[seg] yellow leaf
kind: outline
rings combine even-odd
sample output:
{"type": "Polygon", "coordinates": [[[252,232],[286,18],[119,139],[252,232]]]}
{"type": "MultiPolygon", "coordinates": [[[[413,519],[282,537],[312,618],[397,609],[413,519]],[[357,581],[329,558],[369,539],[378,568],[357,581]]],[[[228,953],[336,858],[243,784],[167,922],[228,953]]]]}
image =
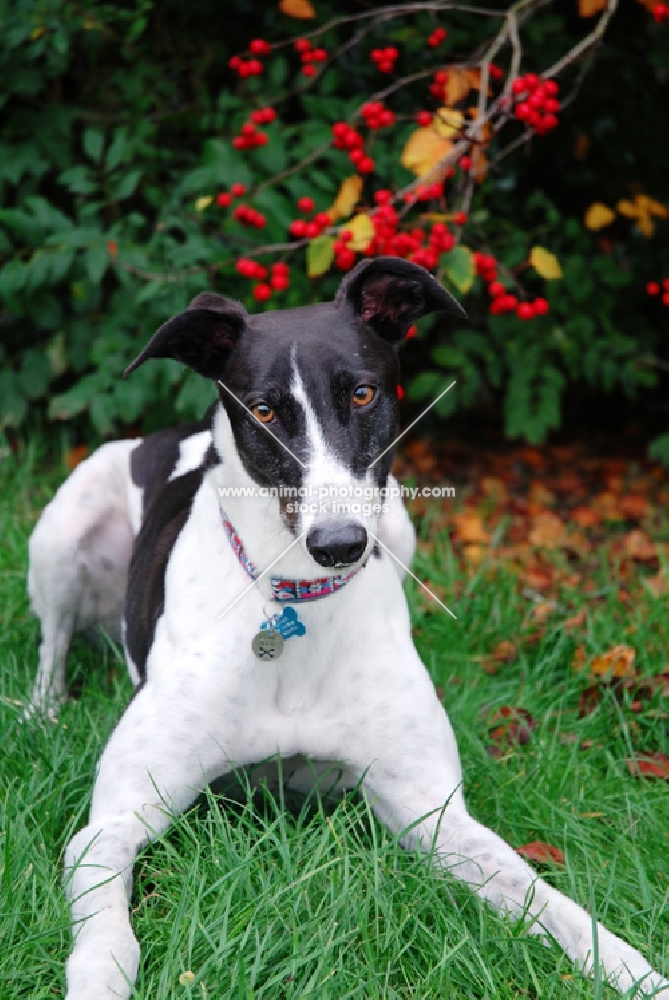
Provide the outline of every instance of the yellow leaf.
{"type": "Polygon", "coordinates": [[[308,0],[280,0],[279,7],[280,11],[288,16],[298,19],[313,19],[316,15],[315,9],[308,0]]]}
{"type": "MultiPolygon", "coordinates": [[[[400,157],[401,164],[419,177],[429,173],[450,151],[453,145],[451,141],[439,135],[431,126],[427,128],[419,128],[410,135],[400,157]]],[[[441,178],[434,177],[435,181],[441,178]]]]}
{"type": "Polygon", "coordinates": [[[360,175],[355,174],[346,178],[341,185],[334,202],[328,211],[328,213],[333,220],[350,215],[361,195],[364,181],[360,175]]]}
{"type": "Polygon", "coordinates": [[[669,210],[661,203],[643,194],[637,195],[637,201],[641,211],[646,211],[651,214],[661,218],[665,218],[669,217],[669,210]]]}
{"type": "Polygon", "coordinates": [[[561,266],[556,256],[544,248],[539,246],[534,246],[531,251],[529,258],[529,264],[544,278],[548,280],[554,280],[562,277],[562,271],[561,266]]]}
{"type": "Polygon", "coordinates": [[[359,213],[345,224],[345,229],[352,233],[351,239],[347,242],[346,246],[350,249],[360,252],[366,250],[374,237],[374,227],[372,221],[367,213],[359,213]]]}
{"type": "Polygon", "coordinates": [[[598,230],[607,226],[614,220],[615,214],[609,207],[602,203],[594,202],[588,209],[585,215],[584,222],[587,229],[594,230],[598,230]]]}
{"type": "Polygon", "coordinates": [[[200,212],[207,208],[213,201],[213,195],[206,195],[198,198],[195,202],[195,208],[197,212],[200,212]]]}
{"type": "Polygon", "coordinates": [[[591,17],[603,10],[607,7],[608,0],[579,0],[579,16],[584,17],[591,17]]]}
{"type": "Polygon", "coordinates": [[[638,214],[638,208],[634,203],[623,199],[618,202],[616,206],[618,212],[623,215],[629,218],[636,218],[638,214]]]}
{"type": "Polygon", "coordinates": [[[628,218],[636,219],[638,227],[642,234],[648,238],[653,235],[654,227],[652,216],[663,218],[669,217],[669,210],[661,203],[644,194],[636,194],[633,201],[625,199],[619,201],[616,206],[619,213],[628,218]]]}
{"type": "Polygon", "coordinates": [[[448,77],[444,86],[444,99],[447,105],[453,105],[459,102],[469,93],[471,89],[478,89],[480,82],[480,69],[476,68],[468,68],[456,66],[448,66],[446,70],[448,77]]]}
{"type": "Polygon", "coordinates": [[[433,119],[433,123],[430,127],[442,138],[451,139],[459,133],[464,123],[464,115],[458,110],[443,107],[438,109],[433,119]]]}

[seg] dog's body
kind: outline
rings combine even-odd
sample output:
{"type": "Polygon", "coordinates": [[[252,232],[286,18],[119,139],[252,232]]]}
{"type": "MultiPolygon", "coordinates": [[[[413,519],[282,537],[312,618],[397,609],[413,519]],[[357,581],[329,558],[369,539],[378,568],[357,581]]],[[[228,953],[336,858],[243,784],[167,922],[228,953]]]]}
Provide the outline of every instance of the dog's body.
{"type": "MultiPolygon", "coordinates": [[[[411,560],[413,532],[399,501],[385,511],[338,512],[331,506],[296,509],[282,497],[224,497],[226,488],[302,487],[313,499],[329,489],[385,487],[397,422],[395,347],[416,317],[433,310],[460,308],[428,274],[414,265],[383,258],[361,264],[345,279],[334,303],[249,318],[237,304],[206,294],[159,330],[132,367],[151,357],[177,357],[208,378],[225,380],[209,431],[204,425],[150,440],[108,445],[80,467],[57,496],[32,538],[30,590],[45,632],[34,702],[43,709],[64,694],[64,659],[72,628],[119,621],[118,590],[136,536],[129,576],[124,638],[131,673],[139,687],[101,757],[88,825],[72,839],[65,857],[76,941],[68,964],[68,1000],[130,996],[140,954],[127,914],[134,858],[141,847],[168,827],[170,812],[184,811],[208,782],[237,768],[280,755],[293,786],[302,787],[324,768],[338,768],[340,785],[360,787],[381,819],[410,847],[434,848],[436,859],[498,908],[532,918],[531,933],[552,935],[576,962],[591,969],[595,953],[592,920],[583,909],[541,881],[507,844],[467,814],[457,747],[449,721],[411,641],[408,612],[394,558],[411,560]],[[56,590],[54,560],[45,554],[55,529],[65,533],[73,569],[56,590]],[[281,641],[266,642],[283,628],[277,620],[289,595],[295,619],[281,641]]],[[[669,985],[637,952],[598,924],[598,961],[618,988],[669,997],[669,985]]]]}

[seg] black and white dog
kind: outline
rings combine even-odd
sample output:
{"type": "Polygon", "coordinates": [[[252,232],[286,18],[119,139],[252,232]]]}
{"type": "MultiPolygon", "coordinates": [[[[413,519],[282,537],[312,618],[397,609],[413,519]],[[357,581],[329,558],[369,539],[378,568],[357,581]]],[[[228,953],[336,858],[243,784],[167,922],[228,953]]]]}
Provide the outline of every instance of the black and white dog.
{"type": "Polygon", "coordinates": [[[344,279],[334,302],[249,317],[241,305],[206,292],[158,330],[128,371],[154,357],[175,358],[219,384],[220,398],[208,423],[135,441],[108,443],[78,467],[46,509],[31,538],[29,590],[43,629],[40,666],[33,696],[34,707],[50,712],[65,693],[65,660],[72,631],[101,625],[118,634],[127,584],[124,638],[129,670],[138,688],[100,758],[89,823],[68,845],[65,864],[75,939],[67,970],[69,1000],[130,997],[140,953],[128,919],[133,863],[138,851],[169,826],[169,815],[186,809],[208,782],[237,768],[281,756],[283,774],[300,789],[324,768],[339,767],[342,787],[360,786],[376,813],[410,847],[434,848],[438,861],[498,909],[529,917],[531,934],[554,937],[577,964],[591,970],[595,955],[617,989],[669,998],[669,985],[638,952],[591,919],[583,909],[539,879],[510,846],[467,814],[459,758],[452,728],[413,644],[399,566],[410,563],[414,535],[401,502],[374,491],[388,486],[392,448],[398,427],[396,349],[412,321],[439,309],[463,316],[459,305],[425,270],[401,260],[381,258],[361,263],[344,279]]]}

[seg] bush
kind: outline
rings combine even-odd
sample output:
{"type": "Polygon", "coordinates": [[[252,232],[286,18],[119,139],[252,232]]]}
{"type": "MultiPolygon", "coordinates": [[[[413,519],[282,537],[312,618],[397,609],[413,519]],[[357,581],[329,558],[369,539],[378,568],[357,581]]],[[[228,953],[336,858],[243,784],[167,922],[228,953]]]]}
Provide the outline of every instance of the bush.
{"type": "MultiPolygon", "coordinates": [[[[667,231],[669,137],[658,125],[664,118],[669,60],[669,28],[651,16],[656,0],[624,5],[591,0],[548,6],[532,0],[469,14],[435,3],[361,12],[356,3],[316,2],[316,19],[296,17],[310,13],[307,0],[283,0],[280,11],[246,3],[179,5],[143,0],[90,7],[61,0],[0,0],[4,45],[0,59],[4,123],[0,135],[0,285],[3,369],[0,373],[0,427],[19,427],[31,411],[49,420],[89,422],[100,437],[118,433],[139,421],[145,429],[200,414],[211,398],[202,382],[171,361],[143,367],[125,382],[120,375],[156,327],[206,287],[242,300],[252,309],[300,305],[331,296],[344,270],[364,253],[394,252],[430,267],[465,302],[472,324],[443,332],[438,321],[424,327],[406,354],[408,400],[428,400],[455,376],[459,384],[435,408],[441,418],[490,394],[503,409],[506,434],[540,443],[561,422],[565,390],[584,387],[633,397],[656,384],[665,360],[669,262],[667,231]],[[534,120],[519,110],[535,95],[534,120]],[[263,68],[259,76],[247,71],[252,59],[263,68]],[[659,294],[647,295],[646,284],[655,280],[659,294]],[[527,73],[539,74],[539,92],[527,73]]],[[[669,437],[655,451],[669,459],[669,437]]]]}

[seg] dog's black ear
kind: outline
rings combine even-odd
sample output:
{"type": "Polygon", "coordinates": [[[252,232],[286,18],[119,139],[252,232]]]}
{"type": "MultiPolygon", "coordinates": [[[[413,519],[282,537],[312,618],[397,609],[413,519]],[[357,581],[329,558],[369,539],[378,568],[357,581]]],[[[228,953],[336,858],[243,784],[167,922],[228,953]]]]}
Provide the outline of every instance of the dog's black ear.
{"type": "Polygon", "coordinates": [[[335,302],[349,301],[360,318],[369,324],[383,339],[392,344],[397,344],[404,338],[409,327],[421,316],[437,311],[447,311],[464,320],[468,316],[455,298],[423,267],[395,257],[379,257],[361,262],[343,279],[335,302]]]}
{"type": "Polygon", "coordinates": [[[215,293],[205,292],[195,297],[185,311],[168,321],[159,328],[143,350],[124,372],[125,377],[150,358],[170,358],[181,362],[208,379],[216,379],[221,377],[231,351],[238,341],[246,325],[248,316],[242,304],[222,297],[215,293]]]}

